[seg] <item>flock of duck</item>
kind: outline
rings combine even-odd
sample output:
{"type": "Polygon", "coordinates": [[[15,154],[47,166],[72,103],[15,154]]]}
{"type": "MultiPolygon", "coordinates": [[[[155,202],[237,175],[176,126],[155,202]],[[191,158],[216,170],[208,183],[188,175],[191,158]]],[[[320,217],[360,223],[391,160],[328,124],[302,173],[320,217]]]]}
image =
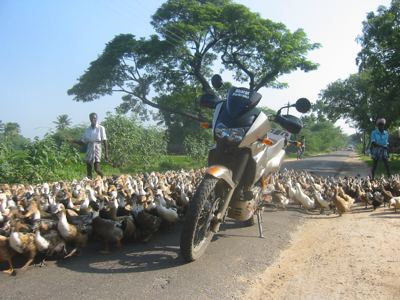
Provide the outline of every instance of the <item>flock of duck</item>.
{"type": "Polygon", "coordinates": [[[322,177],[311,174],[304,171],[297,172],[293,170],[285,170],[269,178],[264,191],[266,200],[279,207],[285,207],[290,204],[298,204],[306,210],[312,210],[319,209],[321,214],[326,210],[330,210],[341,215],[352,210],[353,204],[365,205],[365,208],[372,207],[374,210],[382,205],[394,208],[395,212],[400,206],[400,175],[395,175],[388,178],[382,177],[376,180],[372,180],[368,177],[363,178],[359,177],[322,177]]]}
{"type": "MultiPolygon", "coordinates": [[[[3,272],[15,274],[12,259],[18,255],[26,256],[27,260],[22,269],[26,269],[40,253],[44,259],[51,257],[70,257],[85,247],[89,239],[97,239],[105,244],[102,253],[109,253],[111,244],[121,248],[122,243],[137,241],[148,241],[161,227],[173,224],[183,217],[195,190],[204,175],[204,170],[182,170],[136,175],[123,175],[116,177],[98,178],[94,180],[84,179],[80,181],[46,183],[38,185],[9,184],[0,184],[0,262],[8,262],[9,268],[3,272]]],[[[307,210],[319,209],[320,213],[329,210],[340,214],[350,212],[353,205],[358,202],[375,209],[381,205],[400,208],[400,179],[399,175],[372,181],[368,178],[352,177],[336,178],[330,177],[324,178],[302,171],[285,170],[265,178],[263,193],[265,201],[284,208],[291,204],[297,204],[307,210]]]]}
{"type": "Polygon", "coordinates": [[[127,243],[133,241],[146,241],[163,226],[167,226],[176,222],[184,215],[193,192],[204,174],[204,170],[186,170],[136,175],[122,175],[117,177],[99,178],[94,180],[84,179],[80,181],[47,183],[36,185],[28,185],[18,184],[12,185],[4,184],[0,185],[0,262],[8,262],[9,268],[4,272],[14,274],[12,258],[17,255],[25,255],[28,259],[22,270],[27,268],[39,253],[44,257],[70,257],[85,246],[90,238],[96,238],[104,243],[103,253],[110,253],[110,243],[120,247],[122,242],[127,243]]]}

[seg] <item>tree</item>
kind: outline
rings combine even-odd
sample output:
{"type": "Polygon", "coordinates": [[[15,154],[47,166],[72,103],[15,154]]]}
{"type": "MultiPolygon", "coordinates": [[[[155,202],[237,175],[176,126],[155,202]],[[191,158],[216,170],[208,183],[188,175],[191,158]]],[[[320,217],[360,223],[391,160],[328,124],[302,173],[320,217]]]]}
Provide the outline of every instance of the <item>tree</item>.
{"type": "Polygon", "coordinates": [[[306,143],[306,147],[307,151],[313,153],[317,153],[329,151],[343,147],[347,144],[348,140],[347,136],[342,132],[340,128],[334,125],[334,123],[321,116],[319,117],[314,114],[310,114],[309,116],[304,116],[301,118],[303,122],[304,126],[299,136],[305,136],[306,143]]]}
{"type": "Polygon", "coordinates": [[[353,126],[360,130],[370,130],[377,118],[381,116],[382,110],[382,103],[376,100],[373,86],[371,81],[370,74],[365,72],[350,75],[346,80],[338,80],[328,85],[326,89],[322,90],[320,94],[320,98],[314,107],[319,113],[324,113],[331,120],[335,122],[340,118],[348,119],[352,121],[353,126]]]}
{"type": "Polygon", "coordinates": [[[370,131],[374,128],[375,120],[382,115],[382,106],[381,99],[376,96],[376,90],[372,83],[370,72],[362,72],[350,75],[346,80],[338,80],[328,85],[328,87],[320,93],[320,98],[314,106],[314,111],[324,115],[334,122],[341,118],[349,121],[363,136],[363,152],[365,152],[367,144],[367,137],[370,131]]]}
{"type": "Polygon", "coordinates": [[[21,149],[28,144],[29,140],[21,135],[20,133],[21,129],[19,124],[15,122],[10,122],[4,123],[0,121],[0,142],[7,142],[12,149],[21,149]]]}
{"type": "Polygon", "coordinates": [[[390,7],[380,6],[376,13],[371,12],[367,15],[367,19],[363,23],[363,30],[362,35],[358,38],[362,48],[357,58],[357,63],[359,64],[360,72],[368,72],[371,78],[370,83],[375,90],[374,101],[378,103],[383,107],[390,108],[385,111],[385,117],[390,124],[399,123],[400,105],[400,4],[400,0],[392,0],[390,7]]]}
{"type": "Polygon", "coordinates": [[[1,119],[0,121],[0,135],[1,137],[4,133],[5,127],[5,125],[2,121],[1,119]]]}
{"type": "Polygon", "coordinates": [[[317,65],[306,59],[307,53],[319,45],[310,43],[302,29],[292,33],[282,24],[263,19],[260,15],[252,12],[245,6],[237,4],[230,0],[169,0],[162,5],[152,17],[152,23],[157,34],[153,35],[148,38],[137,38],[130,34],[120,34],[108,43],[102,54],[96,59],[68,92],[77,101],[90,101],[114,92],[123,92],[121,111],[132,110],[147,118],[149,114],[148,106],[161,110],[164,119],[168,113],[172,118],[177,115],[194,120],[201,121],[207,120],[203,111],[198,106],[192,111],[189,104],[182,105],[181,101],[171,101],[173,97],[189,86],[196,90],[196,96],[185,100],[190,104],[202,92],[211,90],[208,81],[212,73],[212,66],[220,59],[226,69],[233,70],[238,81],[249,82],[249,88],[257,90],[262,87],[273,86],[283,87],[277,81],[278,76],[299,69],[306,71],[315,69],[317,65]],[[153,91],[158,97],[151,97],[153,91]]]}
{"type": "Polygon", "coordinates": [[[71,121],[68,115],[67,114],[63,114],[58,116],[56,121],[52,122],[57,125],[56,126],[57,130],[63,130],[70,126],[71,125],[71,121]]]}
{"type": "Polygon", "coordinates": [[[15,137],[19,135],[20,135],[20,126],[18,123],[14,122],[7,122],[9,123],[5,123],[4,128],[4,135],[9,138],[15,137]]]}
{"type": "Polygon", "coordinates": [[[328,85],[328,87],[320,93],[320,98],[315,107],[318,112],[325,115],[331,120],[335,121],[339,118],[344,118],[351,122],[362,133],[363,149],[365,151],[369,133],[373,128],[377,118],[384,117],[389,128],[399,124],[400,102],[400,0],[393,0],[390,7],[379,6],[377,13],[370,12],[363,24],[363,31],[358,40],[362,48],[357,57],[357,63],[359,67],[359,72],[351,75],[345,80],[338,80],[328,85]]]}

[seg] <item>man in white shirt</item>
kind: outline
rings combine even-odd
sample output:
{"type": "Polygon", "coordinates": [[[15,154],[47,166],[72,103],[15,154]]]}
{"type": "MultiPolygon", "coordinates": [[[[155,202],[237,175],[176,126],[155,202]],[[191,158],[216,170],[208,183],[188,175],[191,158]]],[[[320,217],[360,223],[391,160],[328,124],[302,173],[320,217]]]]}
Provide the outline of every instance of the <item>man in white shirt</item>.
{"type": "Polygon", "coordinates": [[[106,133],[104,127],[97,123],[97,113],[90,113],[89,117],[91,124],[85,131],[82,138],[82,142],[87,144],[86,156],[87,170],[87,177],[92,179],[92,175],[93,167],[96,173],[102,177],[105,175],[100,169],[100,163],[103,143],[105,151],[104,156],[105,160],[108,160],[108,147],[106,133]]]}

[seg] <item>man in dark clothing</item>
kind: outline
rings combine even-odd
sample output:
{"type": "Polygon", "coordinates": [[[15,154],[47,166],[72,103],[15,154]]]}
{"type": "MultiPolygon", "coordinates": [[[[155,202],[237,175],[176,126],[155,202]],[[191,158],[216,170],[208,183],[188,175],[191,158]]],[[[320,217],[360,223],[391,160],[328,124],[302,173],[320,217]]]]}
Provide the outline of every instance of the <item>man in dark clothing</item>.
{"type": "Polygon", "coordinates": [[[386,170],[388,176],[390,176],[390,171],[388,161],[389,157],[389,153],[388,149],[389,145],[389,133],[385,130],[386,120],[383,118],[379,118],[376,123],[377,128],[371,132],[371,154],[373,161],[372,174],[372,178],[374,181],[376,169],[379,161],[382,160],[385,166],[386,170]]]}

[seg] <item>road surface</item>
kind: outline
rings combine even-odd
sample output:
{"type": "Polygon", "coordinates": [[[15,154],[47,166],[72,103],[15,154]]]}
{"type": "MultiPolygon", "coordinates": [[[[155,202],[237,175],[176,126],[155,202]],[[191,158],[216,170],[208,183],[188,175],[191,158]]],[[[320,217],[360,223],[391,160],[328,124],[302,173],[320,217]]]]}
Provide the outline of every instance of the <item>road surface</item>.
{"type": "MultiPolygon", "coordinates": [[[[292,234],[300,224],[304,222],[306,216],[303,211],[289,210],[285,211],[264,211],[264,239],[258,238],[258,227],[241,228],[239,224],[232,222],[227,222],[216,236],[201,259],[185,265],[179,256],[179,239],[181,224],[162,230],[147,244],[129,244],[109,255],[102,255],[97,251],[101,246],[93,242],[83,252],[81,256],[59,261],[49,261],[45,267],[32,267],[25,272],[12,277],[0,273],[0,283],[1,299],[113,299],[205,299],[234,299],[242,297],[254,277],[262,273],[288,245],[292,234]]],[[[329,155],[323,155],[302,160],[285,162],[283,168],[303,169],[321,175],[335,176],[339,174],[354,175],[366,171],[365,166],[351,158],[352,152],[336,152],[329,155]]]]}

